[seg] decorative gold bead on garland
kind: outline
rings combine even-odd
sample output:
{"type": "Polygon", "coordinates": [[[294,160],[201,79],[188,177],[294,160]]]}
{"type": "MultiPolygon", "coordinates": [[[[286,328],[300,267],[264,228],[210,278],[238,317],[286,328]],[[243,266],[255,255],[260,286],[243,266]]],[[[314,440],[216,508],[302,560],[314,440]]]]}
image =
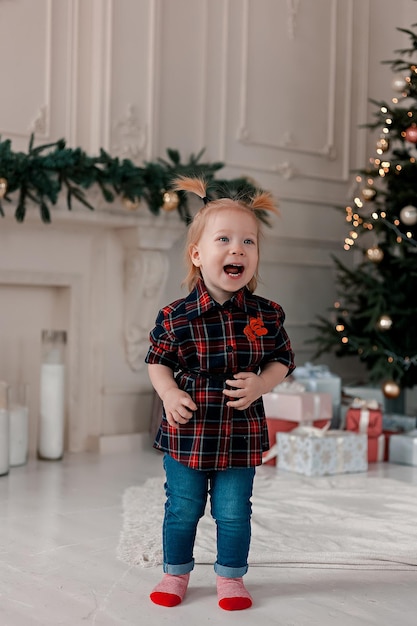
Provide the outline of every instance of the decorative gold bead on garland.
{"type": "Polygon", "coordinates": [[[396,382],[392,380],[387,380],[389,381],[385,381],[382,385],[382,391],[384,395],[387,399],[393,399],[398,398],[401,392],[401,388],[400,387],[396,382]]]}
{"type": "Polygon", "coordinates": [[[140,204],[140,200],[136,198],[134,201],[125,196],[122,198],[122,202],[125,208],[130,211],[135,211],[139,208],[140,204]]]}
{"type": "Polygon", "coordinates": [[[163,203],[162,208],[166,211],[168,212],[177,209],[177,208],[179,204],[179,197],[176,191],[166,191],[163,195],[163,203]]]}
{"type": "Polygon", "coordinates": [[[7,192],[8,184],[7,179],[3,178],[0,178],[0,198],[4,198],[7,192]]]}

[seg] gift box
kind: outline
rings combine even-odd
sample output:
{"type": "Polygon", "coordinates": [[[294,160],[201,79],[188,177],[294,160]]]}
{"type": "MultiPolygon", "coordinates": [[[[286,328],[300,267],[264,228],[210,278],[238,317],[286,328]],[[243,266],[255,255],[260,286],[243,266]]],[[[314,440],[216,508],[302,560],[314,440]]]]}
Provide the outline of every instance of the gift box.
{"type": "Polygon", "coordinates": [[[345,420],[345,430],[368,434],[369,437],[378,437],[382,434],[383,428],[383,420],[382,411],[375,400],[367,401],[356,398],[351,404],[346,413],[345,420]]]}
{"type": "Polygon", "coordinates": [[[384,461],[388,461],[389,459],[389,451],[390,439],[392,435],[396,435],[399,434],[398,431],[393,431],[383,430],[383,434],[385,439],[384,456],[384,461]]]}
{"type": "Polygon", "coordinates": [[[383,430],[401,432],[407,432],[416,429],[417,426],[416,421],[416,417],[412,417],[398,414],[385,414],[384,412],[382,421],[383,425],[383,430]]]}
{"type": "Polygon", "coordinates": [[[396,434],[390,438],[389,447],[389,461],[393,463],[403,464],[417,466],[417,429],[406,433],[396,434]]]}
{"type": "Polygon", "coordinates": [[[342,387],[341,378],[330,371],[327,365],[314,365],[308,362],[302,366],[298,366],[294,371],[292,375],[295,380],[304,386],[306,391],[318,393],[327,393],[331,395],[332,401],[332,428],[338,428],[340,420],[341,390],[342,387]]]}
{"type": "Polygon", "coordinates": [[[327,420],[331,420],[332,416],[332,399],[330,394],[322,393],[300,392],[295,392],[290,389],[288,391],[284,389],[278,392],[274,391],[263,395],[263,399],[265,414],[266,418],[275,418],[279,417],[280,419],[311,424],[318,419],[327,420]]]}
{"type": "MultiPolygon", "coordinates": [[[[277,451],[276,441],[278,432],[289,432],[300,426],[299,422],[298,422],[276,418],[266,418],[268,430],[269,440],[271,447],[269,451],[263,454],[263,464],[272,466],[276,465],[277,451]]],[[[329,425],[329,420],[317,420],[313,422],[313,426],[321,429],[329,425]]]]}
{"type": "Polygon", "coordinates": [[[368,463],[381,462],[385,460],[385,437],[383,433],[377,437],[368,437],[368,463]]]}
{"type": "Polygon", "coordinates": [[[301,427],[291,432],[277,434],[278,458],[277,468],[310,476],[318,476],[367,471],[368,466],[367,454],[368,444],[367,435],[363,434],[344,431],[329,431],[323,432],[318,429],[301,427]]]}

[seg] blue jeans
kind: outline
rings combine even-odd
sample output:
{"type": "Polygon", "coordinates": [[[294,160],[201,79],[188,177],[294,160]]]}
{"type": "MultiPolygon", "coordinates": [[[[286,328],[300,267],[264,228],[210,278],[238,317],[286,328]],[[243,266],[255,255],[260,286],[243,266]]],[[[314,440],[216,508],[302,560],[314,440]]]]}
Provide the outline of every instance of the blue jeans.
{"type": "Polygon", "coordinates": [[[164,457],[164,467],[166,475],[165,491],[166,495],[165,513],[163,525],[163,572],[176,575],[189,573],[194,567],[193,551],[198,522],[204,513],[208,494],[210,494],[211,512],[217,527],[217,557],[214,569],[218,575],[229,578],[242,577],[247,571],[251,532],[251,500],[255,468],[232,468],[216,471],[205,471],[192,469],[178,462],[166,453],[164,457]]]}

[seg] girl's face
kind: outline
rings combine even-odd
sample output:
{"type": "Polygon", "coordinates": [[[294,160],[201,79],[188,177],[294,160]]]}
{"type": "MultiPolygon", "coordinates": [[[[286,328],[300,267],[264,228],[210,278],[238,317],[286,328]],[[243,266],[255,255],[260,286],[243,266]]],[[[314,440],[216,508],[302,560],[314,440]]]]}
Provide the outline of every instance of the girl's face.
{"type": "Polygon", "coordinates": [[[206,288],[213,299],[222,304],[241,288],[247,285],[256,272],[258,265],[258,225],[256,217],[241,209],[233,207],[217,211],[208,217],[203,233],[198,243],[192,246],[190,251],[192,263],[200,269],[206,288]]]}

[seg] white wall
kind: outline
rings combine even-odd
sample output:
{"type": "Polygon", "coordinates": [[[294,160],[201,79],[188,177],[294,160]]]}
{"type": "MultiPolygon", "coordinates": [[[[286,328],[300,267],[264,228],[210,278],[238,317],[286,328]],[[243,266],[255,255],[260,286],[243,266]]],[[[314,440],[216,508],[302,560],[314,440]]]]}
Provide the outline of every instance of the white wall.
{"type": "MultiPolygon", "coordinates": [[[[311,357],[312,348],[303,342],[312,335],[311,322],[333,304],[335,288],[331,253],[341,254],[345,229],[343,215],[332,208],[347,201],[353,168],[363,167],[374,148],[374,137],[357,127],[370,119],[372,111],[367,98],[390,98],[392,74],[382,63],[404,39],[394,26],[409,27],[416,17],[414,0],[123,0],[9,0],[0,3],[0,52],[2,60],[2,96],[0,100],[0,134],[13,140],[14,149],[25,150],[32,131],[40,144],[65,136],[69,144],[96,153],[102,145],[113,154],[130,158],[139,163],[165,155],[166,147],[177,148],[185,159],[205,146],[204,160],[221,160],[226,164],[221,176],[249,175],[278,197],[282,215],[266,233],[261,268],[262,283],[259,292],[280,302],[287,312],[287,323],[299,364],[311,357]]],[[[169,251],[171,270],[160,304],[173,299],[180,294],[182,238],[169,251]]],[[[118,299],[109,298],[103,326],[122,347],[123,312],[118,299]]],[[[110,350],[102,372],[102,386],[121,385],[126,376],[119,359],[117,373],[110,350]]],[[[103,432],[131,432],[139,427],[128,417],[120,429],[108,409],[101,423],[103,432]]],[[[356,377],[356,363],[327,359],[333,368],[348,378],[356,377]]],[[[110,242],[105,262],[121,266],[123,249],[116,241],[110,242]]],[[[121,292],[114,270],[107,277],[115,276],[114,294],[121,292]]],[[[130,371],[129,386],[135,378],[130,371]]]]}

